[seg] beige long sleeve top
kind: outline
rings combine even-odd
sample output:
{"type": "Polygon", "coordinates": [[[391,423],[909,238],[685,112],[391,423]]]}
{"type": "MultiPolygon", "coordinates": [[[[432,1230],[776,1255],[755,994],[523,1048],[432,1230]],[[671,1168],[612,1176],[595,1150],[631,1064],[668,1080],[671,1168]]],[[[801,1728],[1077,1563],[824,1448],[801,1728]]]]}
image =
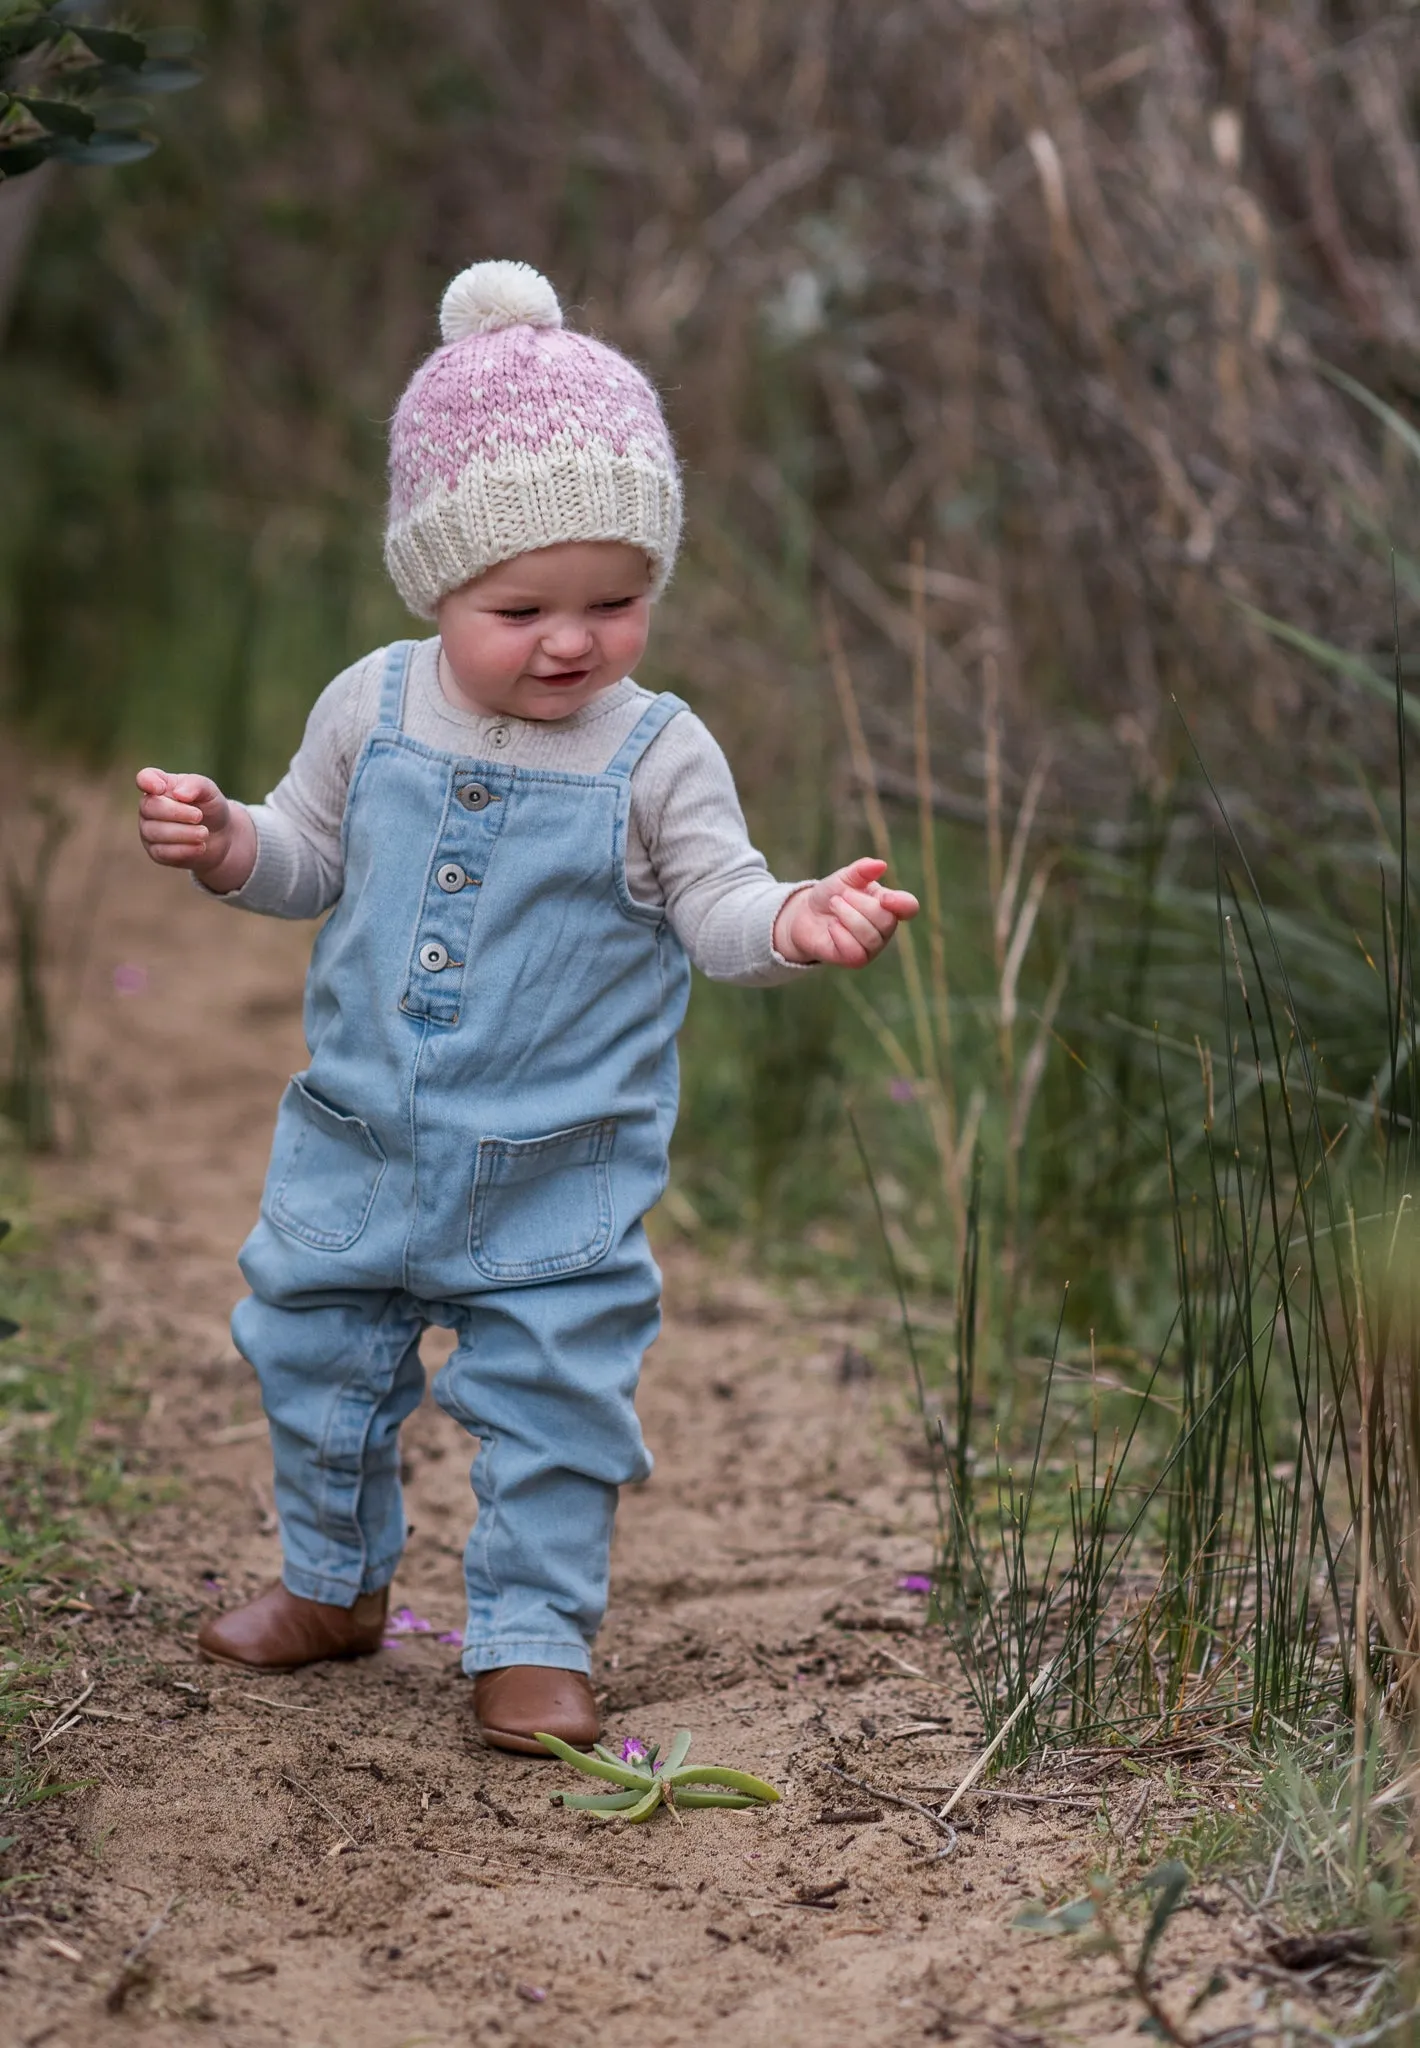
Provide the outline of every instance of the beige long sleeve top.
{"type": "MultiPolygon", "coordinates": [[[[775,920],[785,900],[804,884],[777,882],[750,840],[727,759],[702,720],[687,710],[669,721],[633,769],[626,859],[629,888],[637,901],[662,907],[695,965],[710,978],[748,986],[781,983],[807,970],[780,957],[771,941],[775,920]]],[[[263,803],[248,807],[259,839],[256,864],[245,885],[219,899],[236,907],[287,918],[317,917],[337,900],[342,888],[341,827],[350,779],[367,735],[376,723],[386,650],[379,648],[338,675],[318,698],[286,775],[263,803]]],[[[531,721],[482,714],[447,697],[440,681],[437,637],[419,643],[410,663],[403,728],[412,737],[444,752],[521,767],[594,775],[605,770],[653,698],[628,677],[561,721],[531,721]]]]}

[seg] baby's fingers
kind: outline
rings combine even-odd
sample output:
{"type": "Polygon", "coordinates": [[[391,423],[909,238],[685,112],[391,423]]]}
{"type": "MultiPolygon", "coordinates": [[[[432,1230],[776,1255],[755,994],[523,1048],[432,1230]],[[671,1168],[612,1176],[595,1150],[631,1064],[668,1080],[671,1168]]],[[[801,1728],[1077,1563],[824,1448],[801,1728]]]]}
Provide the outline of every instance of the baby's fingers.
{"type": "Polygon", "coordinates": [[[851,888],[842,888],[836,895],[835,901],[845,901],[856,910],[884,935],[890,935],[896,921],[894,913],[886,901],[886,893],[874,887],[870,892],[851,888]]]}
{"type": "Polygon", "coordinates": [[[830,907],[838,929],[848,935],[867,956],[880,950],[891,927],[891,919],[884,929],[851,901],[845,893],[836,893],[832,900],[830,907]]]}
{"type": "Polygon", "coordinates": [[[826,935],[833,963],[847,968],[858,968],[866,965],[873,956],[876,946],[871,947],[856,939],[843,922],[836,917],[826,925],[826,935]]]}
{"type": "Polygon", "coordinates": [[[140,834],[145,846],[184,846],[199,850],[208,843],[209,833],[205,825],[185,821],[151,820],[144,819],[140,834]]]}
{"type": "Polygon", "coordinates": [[[195,804],[180,802],[168,795],[145,795],[139,805],[140,816],[144,821],[176,823],[198,826],[203,824],[203,810],[195,804]]]}
{"type": "Polygon", "coordinates": [[[144,849],[150,859],[158,864],[179,868],[195,866],[203,858],[207,851],[205,842],[184,844],[156,844],[144,841],[144,849]]]}

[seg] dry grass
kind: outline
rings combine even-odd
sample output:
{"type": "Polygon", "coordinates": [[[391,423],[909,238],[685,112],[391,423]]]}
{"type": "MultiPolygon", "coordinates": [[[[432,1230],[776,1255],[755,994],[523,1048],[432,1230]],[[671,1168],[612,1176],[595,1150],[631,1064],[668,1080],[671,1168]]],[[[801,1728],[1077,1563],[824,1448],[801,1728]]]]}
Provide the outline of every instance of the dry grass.
{"type": "MultiPolygon", "coordinates": [[[[948,805],[978,814],[985,800],[978,702],[999,687],[1007,790],[1021,793],[1035,757],[1021,730],[1064,727],[1054,802],[1091,809],[1102,791],[1170,780],[1182,746],[1168,699],[1225,735],[1241,780],[1276,759],[1284,782],[1375,723],[1352,684],[1311,676],[1236,610],[1236,598],[1359,652],[1387,642],[1385,535],[1411,504],[1375,421],[1317,373],[1319,355],[1405,408],[1420,389],[1420,185],[1410,113],[1420,62],[1404,7],[1305,0],[1282,18],[1245,0],[1036,0],[1019,10],[979,0],[680,0],[551,0],[536,9],[430,0],[396,13],[354,0],[273,19],[253,1],[178,7],[209,30],[211,82],[165,118],[166,147],[147,166],[55,192],[9,347],[28,405],[58,365],[89,435],[91,471],[57,509],[47,460],[31,489],[37,530],[102,528],[115,573],[172,608],[151,555],[153,516],[209,527],[222,572],[267,589],[273,559],[325,587],[373,564],[383,417],[431,335],[438,288],[459,261],[513,253],[549,269],[577,316],[645,359],[664,386],[691,476],[693,546],[661,638],[663,666],[690,675],[761,784],[811,799],[822,762],[805,763],[805,729],[832,752],[811,586],[833,588],[866,690],[868,738],[883,769],[911,775],[910,733],[873,680],[916,646],[910,544],[926,545],[923,603],[948,805]]],[[[66,581],[36,563],[11,617],[19,696],[44,696],[56,632],[82,661],[89,644],[59,619],[66,581]]],[[[352,646],[385,618],[374,577],[334,613],[352,646]]]]}

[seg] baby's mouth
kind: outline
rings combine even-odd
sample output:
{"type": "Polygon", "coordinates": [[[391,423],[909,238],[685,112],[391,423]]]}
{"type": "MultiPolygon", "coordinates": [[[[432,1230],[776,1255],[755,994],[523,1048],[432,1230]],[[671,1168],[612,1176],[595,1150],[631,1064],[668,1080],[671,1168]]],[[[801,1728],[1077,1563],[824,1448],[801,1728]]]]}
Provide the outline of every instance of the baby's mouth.
{"type": "Polygon", "coordinates": [[[533,678],[538,682],[551,687],[571,687],[585,680],[591,671],[587,667],[573,670],[544,675],[538,675],[533,678]]]}

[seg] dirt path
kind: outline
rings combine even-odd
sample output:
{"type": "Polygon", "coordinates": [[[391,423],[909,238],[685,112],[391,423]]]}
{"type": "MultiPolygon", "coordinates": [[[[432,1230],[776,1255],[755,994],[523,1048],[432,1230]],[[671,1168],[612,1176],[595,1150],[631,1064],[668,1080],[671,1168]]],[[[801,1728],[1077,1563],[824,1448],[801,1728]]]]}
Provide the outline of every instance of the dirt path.
{"type": "MultiPolygon", "coordinates": [[[[88,1788],[40,1807],[4,1868],[41,1871],[0,1906],[25,1909],[0,1935],[0,2038],[26,2048],[209,2043],[231,2048],[463,2048],[463,2044],[893,2044],[939,2039],[1010,2048],[1059,2031],[1089,2041],[1138,2038],[1114,1962],[1010,1929],[1020,1897],[1062,1894],[1101,1858],[1099,1806],[1139,1819],[1137,1780],[1069,1804],[969,1801],[956,1855],[918,1815],[882,1802],[863,1824],[823,1820],[825,1810],[871,1805],[825,1767],[905,1792],[955,1783],[975,1752],[978,1726],[900,1574],[930,1562],[930,1503],[903,1388],[841,1370],[845,1344],[873,1356],[875,1328],[820,1303],[784,1300],[684,1248],[666,1247],[669,1320],[644,1377],[643,1416],[658,1468],[621,1506],[611,1607],[595,1674],[615,1736],[695,1730],[697,1756],[766,1772],[786,1791],[777,1810],[605,1827],[548,1803],[562,1769],[487,1753],[475,1737],[455,1650],[435,1640],[461,1622],[459,1557],[470,1510],[467,1439],[427,1400],[405,1435],[414,1535],[395,1595],[431,1626],[364,1662],[257,1681],[198,1663],[191,1641],[202,1604],[253,1589],[279,1566],[256,1390],[225,1329],[240,1283],[232,1257],[255,1210],[279,1087],[302,1059],[298,1000],[309,931],[225,913],[141,860],[124,819],[97,820],[55,919],[83,969],[69,1058],[87,1097],[91,1153],[47,1171],[45,1200],[83,1213],[103,1322],[149,1394],[138,1453],[148,1473],[173,1476],[172,1498],[100,1553],[61,1700],[93,1680],[85,1717],[50,1746],[57,1768],[88,1788]],[[795,1894],[838,1885],[818,1907],[795,1894]],[[126,1973],[122,1958],[158,1922],[126,1973]]],[[[1216,1959],[1241,1953],[1243,1923],[1181,1914],[1162,1950],[1161,1982],[1175,2011],[1216,1959]]],[[[1254,1985],[1239,1977],[1206,2008],[1211,2026],[1251,2014],[1254,1985]]]]}

